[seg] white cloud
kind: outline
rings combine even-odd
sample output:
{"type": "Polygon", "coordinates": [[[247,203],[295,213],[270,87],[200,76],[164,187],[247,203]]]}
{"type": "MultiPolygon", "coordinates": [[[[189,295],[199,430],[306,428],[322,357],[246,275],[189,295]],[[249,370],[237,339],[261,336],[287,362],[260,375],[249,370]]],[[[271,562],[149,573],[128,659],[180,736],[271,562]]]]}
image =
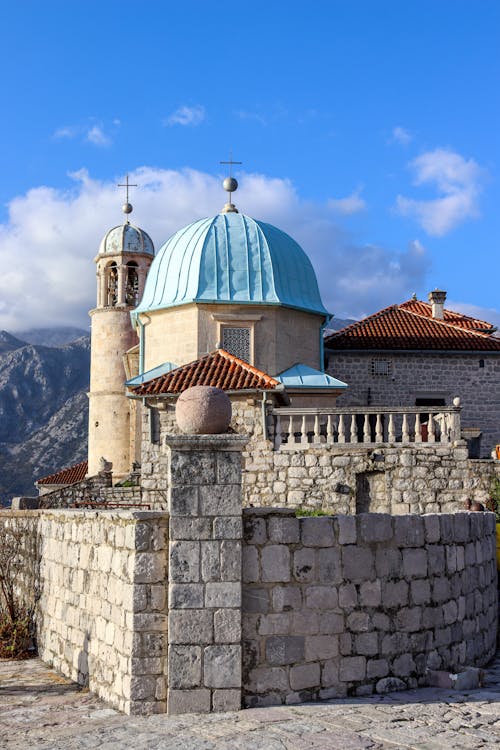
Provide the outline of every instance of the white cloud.
{"type": "Polygon", "coordinates": [[[417,200],[398,195],[396,201],[396,210],[402,215],[414,218],[430,236],[443,236],[467,219],[477,217],[479,213],[479,200],[483,171],[473,159],[466,159],[459,154],[448,149],[440,148],[420,155],[408,165],[414,171],[414,182],[415,186],[428,185],[435,186],[441,195],[435,199],[417,200]]]}
{"type": "Polygon", "coordinates": [[[94,125],[87,131],[86,138],[87,141],[95,145],[105,147],[109,146],[112,142],[110,137],[104,133],[102,127],[94,125]]]}
{"type": "Polygon", "coordinates": [[[267,117],[264,116],[258,113],[244,110],[238,110],[234,113],[240,120],[247,120],[256,122],[265,127],[268,123],[267,117]]]}
{"type": "Polygon", "coordinates": [[[330,199],[327,204],[333,211],[343,215],[351,215],[359,212],[365,210],[366,206],[366,201],[360,196],[361,188],[359,188],[350,195],[339,199],[330,199]]]}
{"type": "Polygon", "coordinates": [[[78,129],[72,126],[66,126],[57,129],[52,136],[57,139],[61,139],[65,138],[72,139],[78,135],[78,129]]]}
{"type": "MultiPolygon", "coordinates": [[[[71,190],[64,191],[45,186],[34,188],[10,202],[8,222],[0,225],[0,328],[15,331],[35,326],[68,325],[89,326],[87,311],[95,305],[95,269],[93,261],[101,239],[107,230],[125,219],[120,210],[122,196],[115,183],[123,182],[123,175],[113,176],[107,183],[92,179],[84,169],[71,175],[75,183],[71,190]]],[[[409,297],[414,290],[424,286],[429,261],[425,250],[416,240],[403,252],[394,252],[381,247],[356,245],[350,236],[335,223],[329,205],[303,201],[290,181],[257,174],[246,174],[240,179],[241,187],[234,197],[237,206],[248,214],[277,225],[295,238],[307,252],[315,268],[326,308],[340,317],[357,317],[409,297]]],[[[219,177],[188,169],[181,171],[142,167],[129,174],[130,182],[139,184],[131,193],[131,201],[135,206],[131,219],[151,235],[157,248],[178,229],[198,218],[213,215],[221,209],[226,199],[219,177]]]]}
{"type": "Polygon", "coordinates": [[[392,141],[398,143],[402,145],[408,145],[412,141],[413,137],[408,130],[400,126],[395,126],[392,131],[392,141]]]}
{"type": "Polygon", "coordinates": [[[169,117],[164,120],[164,125],[170,125],[195,126],[200,124],[205,118],[205,110],[203,106],[199,105],[194,107],[184,106],[180,107],[172,113],[169,117]]]}
{"type": "Polygon", "coordinates": [[[446,308],[457,311],[469,316],[491,323],[500,328],[500,310],[494,308],[478,306],[470,303],[460,302],[456,302],[452,300],[446,300],[446,308]]]}

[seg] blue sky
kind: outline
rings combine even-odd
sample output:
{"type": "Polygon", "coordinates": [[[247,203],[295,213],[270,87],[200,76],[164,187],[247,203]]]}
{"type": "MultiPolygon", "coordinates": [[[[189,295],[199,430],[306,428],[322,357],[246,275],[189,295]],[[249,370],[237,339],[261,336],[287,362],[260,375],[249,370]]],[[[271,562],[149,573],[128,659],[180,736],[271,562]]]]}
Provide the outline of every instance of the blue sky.
{"type": "Polygon", "coordinates": [[[132,193],[133,219],[150,233],[158,246],[182,224],[217,211],[225,200],[217,184],[230,148],[243,163],[236,202],[242,211],[273,222],[296,237],[313,259],[327,307],[339,317],[364,315],[417,293],[423,299],[431,288],[444,287],[453,306],[500,323],[500,302],[498,289],[499,181],[499,62],[500,8],[498,1],[424,0],[413,2],[364,0],[199,2],[107,0],[37,1],[17,0],[0,8],[3,112],[1,120],[0,257],[4,271],[0,286],[0,327],[13,330],[36,324],[55,324],[61,315],[69,323],[87,325],[86,311],[93,303],[95,279],[92,261],[104,230],[120,222],[121,192],[114,186],[128,171],[140,187],[132,193]]]}

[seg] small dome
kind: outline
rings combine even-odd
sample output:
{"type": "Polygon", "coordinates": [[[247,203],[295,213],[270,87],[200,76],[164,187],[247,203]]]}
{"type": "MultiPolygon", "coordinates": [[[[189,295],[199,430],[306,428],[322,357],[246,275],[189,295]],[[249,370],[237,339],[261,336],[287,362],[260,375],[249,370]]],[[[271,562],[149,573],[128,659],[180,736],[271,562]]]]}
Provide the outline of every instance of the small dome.
{"type": "Polygon", "coordinates": [[[271,225],[238,213],[227,213],[194,222],[172,236],[160,249],[149,271],[142,300],[134,314],[193,302],[279,305],[327,315],[320,296],[316,276],[310,260],[297,242],[284,232],[271,225]]]}
{"type": "Polygon", "coordinates": [[[99,250],[99,254],[104,254],[113,255],[123,253],[141,253],[149,255],[154,255],[154,246],[152,241],[148,234],[143,230],[131,224],[127,223],[126,224],[117,226],[108,231],[101,242],[99,250]]]}

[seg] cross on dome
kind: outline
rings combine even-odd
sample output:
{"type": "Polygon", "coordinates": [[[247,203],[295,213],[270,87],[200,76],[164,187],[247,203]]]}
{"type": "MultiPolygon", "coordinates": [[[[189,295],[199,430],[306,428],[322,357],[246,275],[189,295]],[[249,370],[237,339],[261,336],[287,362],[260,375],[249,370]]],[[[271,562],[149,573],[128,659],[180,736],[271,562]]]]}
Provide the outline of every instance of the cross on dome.
{"type": "Polygon", "coordinates": [[[223,188],[229,193],[229,197],[228,201],[223,208],[221,213],[239,213],[235,206],[231,201],[231,194],[237,190],[238,186],[238,182],[232,175],[232,166],[236,164],[241,165],[242,161],[234,161],[232,157],[232,151],[230,151],[229,161],[220,161],[220,164],[229,165],[229,175],[223,180],[223,188]]]}

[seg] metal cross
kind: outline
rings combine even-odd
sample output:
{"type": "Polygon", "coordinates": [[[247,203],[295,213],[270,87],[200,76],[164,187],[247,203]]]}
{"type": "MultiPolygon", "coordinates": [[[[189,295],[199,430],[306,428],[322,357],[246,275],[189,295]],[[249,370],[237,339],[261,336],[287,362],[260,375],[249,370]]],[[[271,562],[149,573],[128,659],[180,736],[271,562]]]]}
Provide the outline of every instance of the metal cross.
{"type": "Polygon", "coordinates": [[[233,161],[232,156],[232,151],[230,151],[230,156],[229,161],[220,161],[220,164],[225,164],[229,165],[229,177],[233,176],[232,175],[232,166],[235,165],[240,165],[243,163],[240,161],[233,161]]]}
{"type": "Polygon", "coordinates": [[[135,184],[130,184],[129,181],[129,177],[127,172],[126,178],[126,182],[122,184],[118,184],[117,186],[122,187],[126,187],[126,202],[128,205],[129,201],[129,187],[136,187],[139,185],[135,184]]]}

